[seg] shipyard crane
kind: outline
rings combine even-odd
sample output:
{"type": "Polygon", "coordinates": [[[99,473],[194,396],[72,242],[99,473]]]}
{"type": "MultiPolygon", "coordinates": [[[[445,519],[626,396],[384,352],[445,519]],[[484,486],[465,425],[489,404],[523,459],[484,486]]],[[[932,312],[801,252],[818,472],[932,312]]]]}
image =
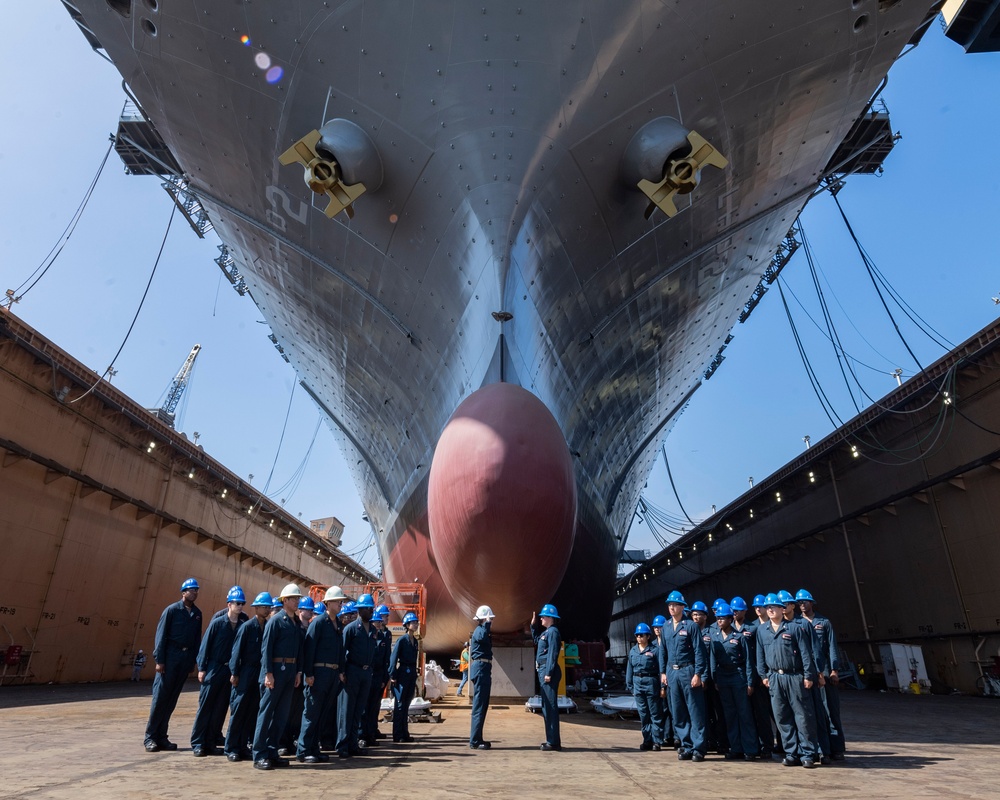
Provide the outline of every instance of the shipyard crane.
{"type": "Polygon", "coordinates": [[[189,381],[194,364],[201,348],[201,344],[195,344],[168,388],[165,399],[160,407],[150,410],[160,421],[174,429],[176,411],[177,407],[189,381]]]}

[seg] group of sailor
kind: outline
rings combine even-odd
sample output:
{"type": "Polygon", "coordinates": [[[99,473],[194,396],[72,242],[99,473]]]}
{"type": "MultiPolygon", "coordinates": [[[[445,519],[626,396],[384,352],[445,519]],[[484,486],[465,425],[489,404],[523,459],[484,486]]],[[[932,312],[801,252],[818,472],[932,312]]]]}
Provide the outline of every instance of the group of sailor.
{"type": "MultiPolygon", "coordinates": [[[[542,606],[539,612],[533,613],[529,630],[536,647],[535,670],[539,686],[546,741],[541,743],[540,750],[549,752],[562,750],[559,726],[558,689],[562,675],[559,656],[563,643],[557,625],[560,616],[555,606],[550,603],[542,606]]],[[[491,626],[495,616],[490,606],[480,605],[473,618],[477,626],[471,633],[469,641],[469,682],[472,687],[472,702],[469,746],[472,750],[491,750],[491,743],[482,736],[491,693],[493,652],[491,626]]]]}
{"type": "Polygon", "coordinates": [[[658,750],[674,742],[680,760],[703,761],[710,748],[726,754],[724,758],[753,760],[783,755],[783,765],[811,768],[844,758],[845,746],[837,685],[839,665],[837,644],[830,620],[816,614],[814,598],[803,588],[794,597],[787,591],[755,596],[752,604],[757,620],[746,620],[748,608],[744,598],[717,599],[712,608],[716,621],[709,626],[708,608],[700,600],[688,606],[680,591],[672,591],[666,599],[669,617],[657,616],[651,625],[639,622],[634,631],[636,642],[628,654],[625,685],[635,698],[642,731],[641,750],[658,750]],[[772,717],[779,736],[776,743],[772,727],[772,717]]]}
{"type": "Polygon", "coordinates": [[[335,750],[342,759],[364,754],[366,747],[378,745],[381,698],[388,684],[394,693],[393,742],[411,742],[407,715],[417,682],[418,645],[415,636],[420,621],[413,611],[402,616],[405,633],[392,647],[392,636],[385,623],[390,611],[386,605],[376,606],[371,594],[363,594],[354,602],[338,586],[327,589],[323,602],[317,604],[294,584],[287,584],[276,598],[263,591],[252,601],[253,617],[244,613],[246,597],[242,588],[235,585],[227,594],[227,606],[212,618],[202,638],[202,615],[196,604],[199,585],[193,577],[181,585],[181,600],[166,607],[158,623],[153,654],[156,670],[144,745],[148,752],[178,749],[168,738],[168,725],[187,676],[197,666],[200,692],[190,743],[194,757],[224,753],[230,762],[252,759],[255,769],[270,770],[290,763],[281,756],[294,755],[299,762],[318,763],[329,761],[322,749],[335,750]],[[231,714],[228,731],[222,735],[227,705],[231,714]]]}

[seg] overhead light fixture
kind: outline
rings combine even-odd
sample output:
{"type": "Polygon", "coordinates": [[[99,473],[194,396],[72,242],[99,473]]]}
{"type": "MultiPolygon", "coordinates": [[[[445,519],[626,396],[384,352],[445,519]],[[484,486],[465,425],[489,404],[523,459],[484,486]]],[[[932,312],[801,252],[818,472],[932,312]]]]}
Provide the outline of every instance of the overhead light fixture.
{"type": "Polygon", "coordinates": [[[195,476],[195,469],[192,467],[189,471],[187,475],[188,479],[193,479],[195,476]]]}
{"type": "Polygon", "coordinates": [[[223,498],[227,497],[228,489],[224,488],[221,493],[220,497],[223,498]]]}
{"type": "Polygon", "coordinates": [[[814,484],[816,480],[815,475],[813,471],[810,471],[808,474],[810,482],[814,484]]]}
{"type": "Polygon", "coordinates": [[[860,454],[858,449],[856,445],[851,445],[851,452],[853,457],[855,458],[859,457],[860,454]]]}
{"type": "Polygon", "coordinates": [[[782,502],[782,496],[780,491],[776,493],[776,501],[778,502],[782,502]]]}

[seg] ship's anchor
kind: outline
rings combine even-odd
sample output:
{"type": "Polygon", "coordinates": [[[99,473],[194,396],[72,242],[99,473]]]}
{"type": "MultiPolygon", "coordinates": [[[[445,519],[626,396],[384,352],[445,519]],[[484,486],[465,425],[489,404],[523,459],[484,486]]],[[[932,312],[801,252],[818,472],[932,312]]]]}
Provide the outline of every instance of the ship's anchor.
{"type": "Polygon", "coordinates": [[[657,207],[670,218],[678,213],[673,197],[677,195],[688,194],[696,188],[699,182],[701,169],[706,166],[713,166],[722,169],[728,165],[728,161],[719,151],[696,132],[692,131],[687,134],[687,139],[690,144],[690,155],[669,159],[665,165],[663,178],[658,183],[643,179],[638,182],[637,186],[651,201],[645,210],[644,217],[649,219],[657,207]]]}
{"type": "Polygon", "coordinates": [[[327,196],[330,201],[324,212],[331,219],[342,211],[346,211],[349,218],[355,217],[352,205],[356,199],[366,192],[366,185],[360,182],[350,185],[344,184],[339,164],[333,157],[318,152],[317,147],[322,137],[320,130],[313,130],[297,142],[279,157],[279,161],[283,166],[298,162],[302,164],[305,170],[304,181],[314,193],[327,196]]]}

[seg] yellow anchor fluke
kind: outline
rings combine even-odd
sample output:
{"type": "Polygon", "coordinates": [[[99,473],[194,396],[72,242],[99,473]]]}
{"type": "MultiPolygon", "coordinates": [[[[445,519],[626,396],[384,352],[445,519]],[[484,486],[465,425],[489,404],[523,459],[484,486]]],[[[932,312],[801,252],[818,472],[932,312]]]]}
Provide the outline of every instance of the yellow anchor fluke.
{"type": "Polygon", "coordinates": [[[324,212],[329,218],[333,218],[342,211],[346,211],[349,218],[355,217],[352,205],[356,199],[366,192],[366,186],[362,183],[347,185],[343,183],[336,160],[325,157],[317,152],[317,146],[321,138],[320,130],[312,130],[279,156],[279,162],[283,165],[288,165],[298,162],[304,166],[304,181],[314,193],[327,196],[330,201],[324,212]]]}
{"type": "Polygon", "coordinates": [[[691,193],[698,185],[701,169],[708,165],[722,169],[728,165],[728,161],[719,151],[696,132],[692,131],[686,136],[691,147],[690,155],[670,160],[665,166],[663,179],[657,183],[642,178],[636,185],[651,201],[644,214],[647,220],[657,208],[670,218],[678,213],[674,199],[676,195],[691,193]]]}

